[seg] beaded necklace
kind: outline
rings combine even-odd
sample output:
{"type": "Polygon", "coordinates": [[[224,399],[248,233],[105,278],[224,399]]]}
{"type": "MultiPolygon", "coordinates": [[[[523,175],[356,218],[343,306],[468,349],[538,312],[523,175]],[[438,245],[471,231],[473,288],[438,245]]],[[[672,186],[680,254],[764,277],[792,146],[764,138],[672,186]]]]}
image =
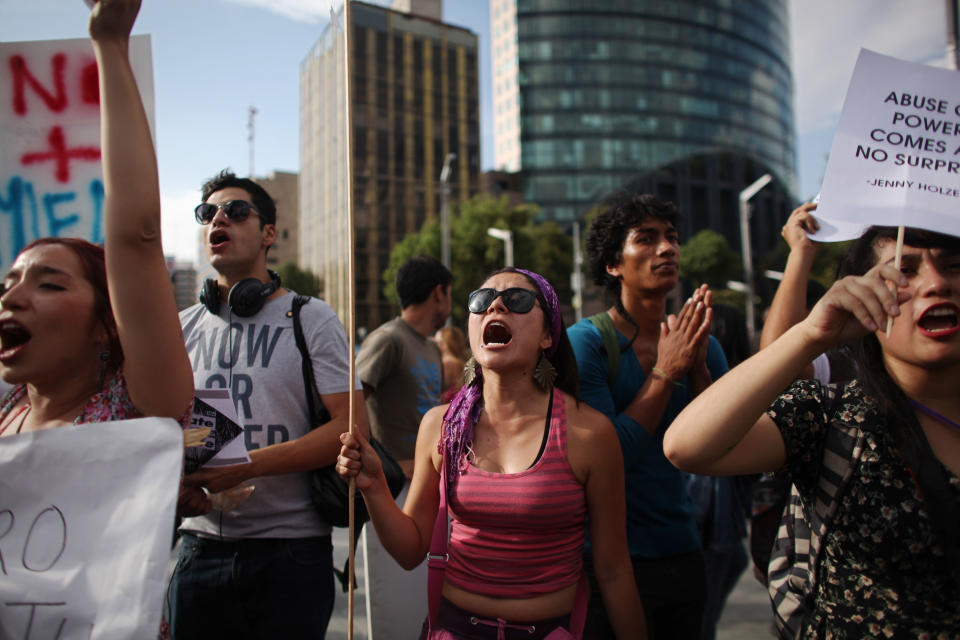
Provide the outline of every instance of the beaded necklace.
{"type": "Polygon", "coordinates": [[[15,432],[16,434],[20,434],[26,419],[32,407],[31,403],[28,401],[23,404],[15,413],[13,413],[0,430],[0,434],[4,433],[19,417],[20,419],[19,423],[15,432]]]}

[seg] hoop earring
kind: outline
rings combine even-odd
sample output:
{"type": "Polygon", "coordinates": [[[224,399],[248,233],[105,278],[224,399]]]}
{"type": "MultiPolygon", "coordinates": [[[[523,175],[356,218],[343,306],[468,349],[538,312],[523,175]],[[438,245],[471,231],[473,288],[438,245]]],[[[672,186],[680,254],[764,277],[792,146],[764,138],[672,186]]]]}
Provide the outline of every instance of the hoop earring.
{"type": "Polygon", "coordinates": [[[98,391],[102,390],[105,380],[109,361],[111,353],[107,348],[99,353],[99,357],[101,364],[98,382],[98,391]]]}
{"type": "Polygon", "coordinates": [[[464,382],[464,386],[470,386],[477,378],[481,376],[481,371],[480,366],[473,355],[471,355],[464,365],[463,376],[464,382]]]}
{"type": "Polygon", "coordinates": [[[539,359],[533,373],[533,379],[538,388],[542,391],[547,392],[552,388],[557,377],[558,373],[553,365],[542,351],[539,359]]]}

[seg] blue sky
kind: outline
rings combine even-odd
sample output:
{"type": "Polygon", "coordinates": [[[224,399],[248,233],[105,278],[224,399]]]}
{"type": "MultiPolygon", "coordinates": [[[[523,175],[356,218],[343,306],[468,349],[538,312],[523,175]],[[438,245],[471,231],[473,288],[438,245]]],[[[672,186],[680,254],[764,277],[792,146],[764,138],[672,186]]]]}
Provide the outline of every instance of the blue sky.
{"type": "MultiPolygon", "coordinates": [[[[196,254],[196,229],[191,210],[199,200],[199,183],[225,166],[245,175],[250,170],[247,121],[249,106],[256,106],[255,175],[263,175],[272,170],[299,170],[298,72],[301,61],[325,28],[331,0],[144,0],[134,33],[151,35],[156,99],[157,145],[163,201],[164,237],[168,253],[192,262],[196,254]]],[[[846,87],[860,47],[907,60],[945,66],[945,8],[942,0],[789,0],[791,13],[800,197],[812,197],[818,190],[846,87]]],[[[0,0],[0,41],[36,40],[85,37],[88,9],[82,0],[0,0]]],[[[489,12],[487,0],[444,0],[444,20],[474,30],[480,38],[482,168],[493,168],[489,40],[489,12]]]]}

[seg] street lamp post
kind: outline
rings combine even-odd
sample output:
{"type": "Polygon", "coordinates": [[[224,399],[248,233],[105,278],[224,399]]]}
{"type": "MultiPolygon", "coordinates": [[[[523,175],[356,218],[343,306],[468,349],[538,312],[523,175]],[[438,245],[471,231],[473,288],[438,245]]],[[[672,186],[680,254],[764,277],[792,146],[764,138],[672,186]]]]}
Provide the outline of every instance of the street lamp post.
{"type": "Polygon", "coordinates": [[[749,221],[751,213],[751,207],[749,201],[772,180],[772,175],[765,174],[739,193],[741,247],[746,295],[746,318],[748,335],[751,345],[753,345],[756,329],[755,309],[754,304],[755,290],[749,221]]]}
{"type": "Polygon", "coordinates": [[[488,228],[487,232],[489,236],[502,240],[505,246],[505,267],[514,267],[513,254],[513,236],[512,231],[498,228],[488,228]]]}
{"type": "Polygon", "coordinates": [[[451,268],[450,228],[449,217],[449,199],[450,191],[449,180],[452,169],[452,164],[456,157],[456,153],[448,153],[446,157],[440,175],[441,191],[441,262],[447,269],[451,268]]]}
{"type": "Polygon", "coordinates": [[[572,305],[574,310],[574,316],[575,322],[579,322],[582,318],[583,277],[582,268],[583,260],[580,245],[580,223],[576,220],[573,224],[573,272],[571,275],[571,286],[573,293],[572,305]]]}

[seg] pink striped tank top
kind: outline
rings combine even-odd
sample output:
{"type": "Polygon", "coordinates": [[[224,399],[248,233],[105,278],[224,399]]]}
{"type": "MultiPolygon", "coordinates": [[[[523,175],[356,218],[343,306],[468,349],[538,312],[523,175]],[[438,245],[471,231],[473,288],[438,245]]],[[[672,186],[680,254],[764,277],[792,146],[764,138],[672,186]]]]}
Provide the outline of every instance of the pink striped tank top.
{"type": "Polygon", "coordinates": [[[586,504],[584,487],[574,475],[567,457],[566,421],[564,394],[558,391],[553,394],[551,416],[546,446],[541,456],[532,467],[519,473],[504,474],[485,471],[464,460],[450,503],[452,522],[449,547],[450,556],[445,577],[451,584],[473,593],[502,598],[527,598],[553,592],[576,583],[581,573],[585,532],[586,504]]]}

